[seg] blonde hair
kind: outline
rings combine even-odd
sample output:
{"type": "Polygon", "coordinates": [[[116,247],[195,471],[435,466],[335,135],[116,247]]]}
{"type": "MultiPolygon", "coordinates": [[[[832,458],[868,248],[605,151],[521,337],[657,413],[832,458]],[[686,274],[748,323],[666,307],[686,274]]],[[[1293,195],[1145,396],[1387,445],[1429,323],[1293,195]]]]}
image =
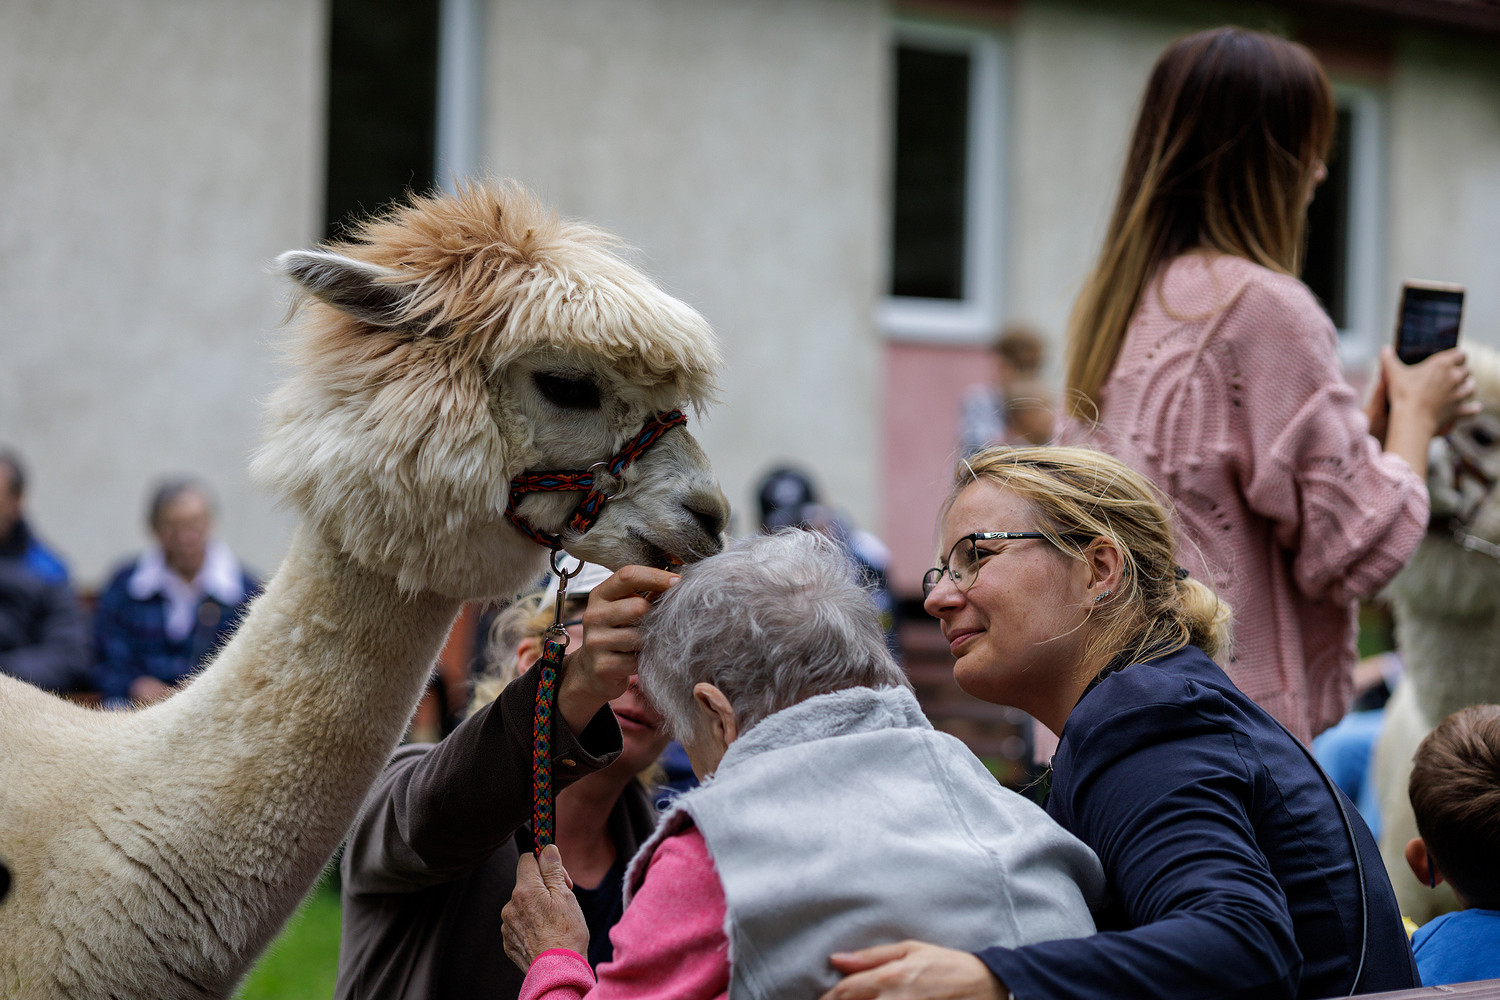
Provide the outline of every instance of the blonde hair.
{"type": "MultiPolygon", "coordinates": [[[[484,656],[485,668],[475,681],[467,712],[471,715],[500,696],[501,692],[519,675],[516,653],[521,643],[528,638],[541,638],[556,620],[555,590],[549,588],[533,592],[517,599],[501,611],[491,624],[484,656]]],[[[653,762],[635,776],[645,786],[654,787],[665,783],[666,773],[659,762],[653,762]]],[[[578,616],[586,608],[588,599],[586,593],[565,598],[563,614],[565,620],[578,616]]]]}
{"type": "Polygon", "coordinates": [[[944,513],[964,488],[978,481],[988,482],[1020,498],[1032,508],[1039,529],[1062,554],[1082,561],[1094,539],[1102,538],[1114,546],[1122,556],[1122,580],[1110,600],[1089,609],[1095,632],[1084,648],[1085,662],[1104,664],[1126,652],[1130,662],[1143,662],[1193,644],[1211,656],[1228,649],[1230,609],[1206,583],[1178,573],[1179,549],[1171,527],[1168,501],[1147,479],[1108,454],[1084,448],[1045,446],[1041,447],[994,447],[981,450],[960,463],[944,513]]]}
{"type": "MultiPolygon", "coordinates": [[[[519,675],[515,652],[526,638],[541,638],[555,620],[554,591],[544,588],[519,598],[501,611],[491,623],[484,655],[485,670],[475,679],[468,715],[498,697],[501,691],[519,675]]],[[[586,604],[586,597],[566,598],[564,617],[574,617],[586,604]]]]}
{"type": "Polygon", "coordinates": [[[1201,32],[1173,43],[1160,56],[1150,78],[1129,147],[1121,184],[1102,250],[1070,316],[1065,355],[1065,385],[1073,415],[1089,420],[1098,408],[1098,394],[1116,360],[1129,322],[1161,264],[1196,248],[1233,255],[1289,275],[1301,274],[1306,198],[1318,163],[1326,157],[1334,131],[1336,108],[1331,88],[1317,59],[1303,46],[1269,34],[1228,27],[1201,32]]]}

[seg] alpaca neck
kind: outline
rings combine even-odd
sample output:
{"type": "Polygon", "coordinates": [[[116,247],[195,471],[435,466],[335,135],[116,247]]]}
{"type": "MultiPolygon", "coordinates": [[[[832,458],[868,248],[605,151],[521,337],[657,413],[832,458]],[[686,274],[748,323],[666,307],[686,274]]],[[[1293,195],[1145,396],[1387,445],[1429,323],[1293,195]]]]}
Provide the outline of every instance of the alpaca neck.
{"type": "Polygon", "coordinates": [[[1448,536],[1428,534],[1419,545],[1405,569],[1393,581],[1387,594],[1396,622],[1396,638],[1416,700],[1425,717],[1434,722],[1467,705],[1500,701],[1500,670],[1495,669],[1500,643],[1500,562],[1482,554],[1466,551],[1448,536]]]}
{"type": "Polygon", "coordinates": [[[364,794],[400,740],[461,603],[429,592],[402,594],[392,579],[372,572],[336,550],[311,527],[298,528],[284,564],[252,606],[235,636],[206,670],[178,695],[140,714],[140,722],[157,735],[176,732],[182,739],[154,739],[151,743],[172,758],[171,768],[203,778],[182,793],[186,797],[212,789],[219,808],[229,811],[229,830],[251,822],[268,830],[267,854],[300,857],[303,877],[314,878],[352,820],[364,794]]]}
{"type": "Polygon", "coordinates": [[[1500,702],[1500,669],[1496,669],[1500,648],[1500,617],[1454,619],[1404,613],[1397,604],[1397,647],[1402,655],[1407,680],[1425,717],[1433,723],[1468,705],[1500,702]]]}

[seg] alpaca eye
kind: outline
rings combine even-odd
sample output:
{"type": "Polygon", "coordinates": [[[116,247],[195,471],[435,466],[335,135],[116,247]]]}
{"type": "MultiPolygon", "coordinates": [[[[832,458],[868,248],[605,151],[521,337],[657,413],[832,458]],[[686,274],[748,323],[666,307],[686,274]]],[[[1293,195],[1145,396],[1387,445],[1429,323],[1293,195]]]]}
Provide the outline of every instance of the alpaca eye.
{"type": "Polygon", "coordinates": [[[587,410],[598,409],[602,403],[598,387],[590,380],[580,377],[538,372],[533,375],[533,381],[539,391],[548,401],[561,408],[576,410],[587,410]]]}
{"type": "Polygon", "coordinates": [[[1489,430],[1475,425],[1470,431],[1470,436],[1474,443],[1480,447],[1485,448],[1491,447],[1496,441],[1496,437],[1489,430]]]}

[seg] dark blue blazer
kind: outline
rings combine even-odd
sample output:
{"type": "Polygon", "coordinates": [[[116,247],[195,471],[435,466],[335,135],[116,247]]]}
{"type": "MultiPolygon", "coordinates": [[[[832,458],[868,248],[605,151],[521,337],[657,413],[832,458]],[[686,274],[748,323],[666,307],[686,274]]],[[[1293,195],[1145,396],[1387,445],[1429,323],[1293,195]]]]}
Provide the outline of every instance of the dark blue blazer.
{"type": "Polygon", "coordinates": [[[1239,690],[1201,649],[1189,648],[1109,674],[1088,690],[1067,719],[1055,757],[1047,812],[1097,852],[1107,874],[1112,901],[1097,917],[1101,932],[1090,938],[984,951],[978,955],[1018,997],[1136,998],[1325,997],[1419,986],[1396,901],[1373,838],[1353,805],[1326,781],[1301,744],[1239,690]]]}

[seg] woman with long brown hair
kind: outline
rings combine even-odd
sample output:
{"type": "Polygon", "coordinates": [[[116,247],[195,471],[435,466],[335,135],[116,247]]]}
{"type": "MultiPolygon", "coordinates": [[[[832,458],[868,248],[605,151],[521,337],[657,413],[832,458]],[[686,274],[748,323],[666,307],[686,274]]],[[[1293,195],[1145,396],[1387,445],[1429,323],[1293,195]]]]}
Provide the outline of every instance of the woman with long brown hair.
{"type": "Polygon", "coordinates": [[[1190,570],[1212,581],[1236,612],[1236,644],[1225,665],[1230,678],[1305,742],[1343,716],[1352,697],[1356,602],[1377,592],[1410,557],[1427,524],[1428,504],[1424,483],[1429,439],[1446,425],[1477,408],[1462,351],[1449,350],[1408,368],[1387,347],[1367,414],[1340,371],[1333,323],[1300,279],[1307,206],[1322,179],[1335,120],[1334,98],[1322,69],[1308,49],[1272,35],[1224,27],[1179,39],[1160,56],[1148,83],[1102,253],[1074,309],[1067,345],[1066,386],[1074,422],[1088,426],[1083,439],[1120,457],[1157,483],[1174,503],[1190,570]]]}

